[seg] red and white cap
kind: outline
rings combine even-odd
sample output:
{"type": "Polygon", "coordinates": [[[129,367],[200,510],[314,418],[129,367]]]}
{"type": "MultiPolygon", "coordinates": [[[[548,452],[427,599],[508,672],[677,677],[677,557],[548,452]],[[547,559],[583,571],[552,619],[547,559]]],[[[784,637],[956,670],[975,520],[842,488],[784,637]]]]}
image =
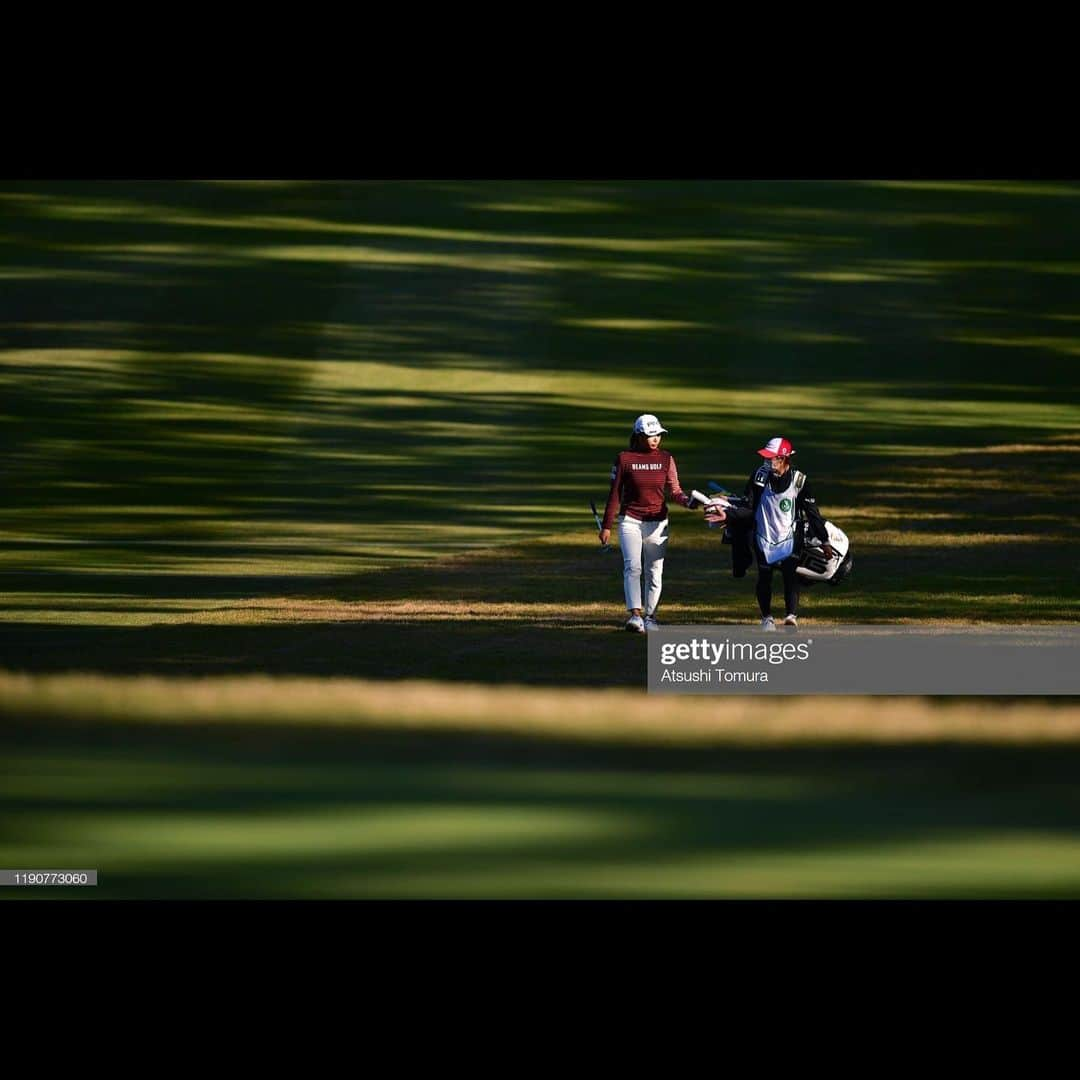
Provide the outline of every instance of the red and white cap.
{"type": "Polygon", "coordinates": [[[781,437],[776,437],[768,441],[764,448],[758,450],[757,453],[765,458],[770,459],[778,457],[784,458],[790,456],[795,453],[789,440],[781,437]]]}

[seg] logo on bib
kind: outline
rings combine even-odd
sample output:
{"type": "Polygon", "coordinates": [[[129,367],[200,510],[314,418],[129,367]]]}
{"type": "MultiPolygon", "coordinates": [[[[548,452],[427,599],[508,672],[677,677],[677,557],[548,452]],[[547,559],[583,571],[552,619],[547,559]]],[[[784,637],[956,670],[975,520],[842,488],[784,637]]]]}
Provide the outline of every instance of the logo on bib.
{"type": "Polygon", "coordinates": [[[792,506],[792,503],[790,499],[785,497],[786,498],[781,499],[779,504],[781,511],[786,513],[790,511],[792,506]]]}

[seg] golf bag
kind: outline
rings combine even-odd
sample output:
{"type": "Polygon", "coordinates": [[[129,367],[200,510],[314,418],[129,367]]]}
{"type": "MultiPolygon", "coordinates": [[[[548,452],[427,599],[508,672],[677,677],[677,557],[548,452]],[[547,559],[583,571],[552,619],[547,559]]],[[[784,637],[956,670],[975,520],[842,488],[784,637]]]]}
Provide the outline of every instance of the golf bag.
{"type": "Polygon", "coordinates": [[[836,586],[850,574],[853,564],[847,535],[830,521],[824,522],[828,536],[828,543],[838,554],[830,558],[823,554],[821,541],[812,535],[808,522],[803,521],[795,525],[804,529],[803,543],[796,572],[805,586],[824,581],[836,586]]]}
{"type": "MultiPolygon", "coordinates": [[[[803,588],[823,581],[834,586],[844,581],[851,573],[854,564],[847,535],[830,521],[824,521],[830,546],[837,552],[837,557],[827,558],[821,550],[821,542],[813,534],[807,520],[796,521],[796,527],[804,530],[797,571],[803,588]]],[[[738,525],[728,525],[723,528],[722,543],[732,546],[732,573],[735,578],[743,578],[754,563],[753,544],[753,521],[738,525]]],[[[745,505],[748,500],[739,499],[739,503],[745,505]]]]}

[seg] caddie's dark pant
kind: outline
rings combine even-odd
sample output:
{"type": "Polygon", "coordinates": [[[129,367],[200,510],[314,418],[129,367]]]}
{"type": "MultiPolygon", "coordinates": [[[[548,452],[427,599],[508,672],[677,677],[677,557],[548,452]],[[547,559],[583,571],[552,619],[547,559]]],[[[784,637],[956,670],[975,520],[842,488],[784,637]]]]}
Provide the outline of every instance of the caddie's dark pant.
{"type": "Polygon", "coordinates": [[[762,616],[771,615],[771,608],[774,570],[779,569],[783,575],[785,606],[785,614],[797,614],[800,593],[799,588],[799,578],[796,572],[798,557],[791,556],[772,566],[767,565],[761,552],[757,549],[758,577],[756,587],[756,594],[762,616]]]}

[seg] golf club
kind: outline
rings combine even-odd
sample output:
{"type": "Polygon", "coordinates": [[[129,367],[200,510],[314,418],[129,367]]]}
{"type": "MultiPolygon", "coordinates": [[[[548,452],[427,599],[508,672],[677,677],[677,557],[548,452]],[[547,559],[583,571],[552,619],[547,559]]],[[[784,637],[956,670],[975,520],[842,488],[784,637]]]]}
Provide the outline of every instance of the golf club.
{"type": "MultiPolygon", "coordinates": [[[[590,506],[594,520],[596,524],[597,532],[602,531],[602,520],[598,512],[594,501],[590,501],[590,506]]],[[[607,544],[602,544],[600,549],[602,553],[613,550],[609,543],[607,544]]]]}

